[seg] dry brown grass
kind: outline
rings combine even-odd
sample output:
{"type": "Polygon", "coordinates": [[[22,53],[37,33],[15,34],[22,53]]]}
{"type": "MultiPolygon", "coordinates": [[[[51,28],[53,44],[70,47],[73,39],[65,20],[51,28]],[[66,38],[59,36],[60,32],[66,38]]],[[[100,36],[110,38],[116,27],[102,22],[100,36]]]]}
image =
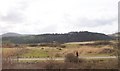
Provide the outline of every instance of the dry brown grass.
{"type": "Polygon", "coordinates": [[[2,52],[3,57],[7,57],[15,55],[15,53],[16,53],[20,50],[16,48],[4,48],[3,47],[2,52]]]}
{"type": "Polygon", "coordinates": [[[25,63],[13,64],[9,64],[3,67],[3,68],[7,68],[10,69],[8,68],[13,69],[117,69],[118,67],[118,61],[115,59],[111,59],[101,60],[103,59],[96,60],[92,59],[94,60],[87,60],[81,63],[76,63],[64,62],[60,62],[52,60],[51,60],[44,62],[34,63],[36,64],[30,63],[25,63]]]}
{"type": "Polygon", "coordinates": [[[66,48],[60,53],[65,55],[69,53],[74,53],[76,51],[80,52],[79,53],[79,55],[92,54],[110,54],[115,52],[115,48],[114,50],[111,46],[107,45],[109,46],[103,46],[100,48],[98,48],[90,46],[82,46],[79,48],[80,47],[72,48],[66,48]]]}

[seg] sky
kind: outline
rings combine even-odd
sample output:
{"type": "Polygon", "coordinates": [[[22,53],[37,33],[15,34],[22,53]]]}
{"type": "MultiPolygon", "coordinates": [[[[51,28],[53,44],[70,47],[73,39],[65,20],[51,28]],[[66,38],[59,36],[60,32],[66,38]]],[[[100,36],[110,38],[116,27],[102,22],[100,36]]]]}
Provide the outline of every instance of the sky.
{"type": "Polygon", "coordinates": [[[96,32],[100,33],[111,34],[117,32],[118,32],[118,4],[119,0],[0,0],[0,34],[6,33],[8,32],[12,32],[24,34],[35,34],[54,33],[65,33],[73,31],[85,31],[96,32]]]}

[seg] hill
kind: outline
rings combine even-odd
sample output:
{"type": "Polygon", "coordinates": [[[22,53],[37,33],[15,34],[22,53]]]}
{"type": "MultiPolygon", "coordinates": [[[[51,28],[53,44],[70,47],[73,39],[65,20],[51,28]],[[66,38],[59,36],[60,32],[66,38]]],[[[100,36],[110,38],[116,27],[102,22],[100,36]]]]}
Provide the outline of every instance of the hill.
{"type": "Polygon", "coordinates": [[[23,36],[21,34],[9,32],[9,33],[2,34],[2,37],[16,37],[23,36]]]}
{"type": "Polygon", "coordinates": [[[31,43],[50,43],[57,42],[61,43],[72,42],[78,42],[89,41],[104,40],[109,40],[113,39],[113,38],[107,35],[101,33],[97,33],[84,31],[85,32],[72,32],[61,34],[46,34],[32,35],[17,37],[2,37],[3,41],[9,41],[13,43],[20,43],[18,44],[26,43],[30,44],[31,43]]]}
{"type": "Polygon", "coordinates": [[[116,33],[111,34],[108,36],[110,36],[117,39],[120,38],[120,32],[118,32],[116,33]]]}

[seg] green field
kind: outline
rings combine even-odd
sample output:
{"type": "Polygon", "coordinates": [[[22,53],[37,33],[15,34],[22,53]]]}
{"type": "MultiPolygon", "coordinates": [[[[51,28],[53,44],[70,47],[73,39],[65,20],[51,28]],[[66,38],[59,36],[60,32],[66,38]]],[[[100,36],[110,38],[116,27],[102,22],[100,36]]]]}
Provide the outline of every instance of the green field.
{"type": "Polygon", "coordinates": [[[31,49],[29,50],[25,53],[20,55],[20,57],[31,57],[29,58],[34,57],[36,58],[37,56],[38,58],[41,57],[47,57],[48,55],[48,53],[40,49],[31,49]]]}
{"type": "Polygon", "coordinates": [[[61,51],[56,48],[52,48],[46,47],[45,48],[41,47],[38,48],[34,47],[36,48],[32,47],[29,47],[25,49],[29,49],[23,54],[20,54],[19,57],[32,58],[40,58],[51,57],[55,57],[56,54],[60,52],[61,51]]]}

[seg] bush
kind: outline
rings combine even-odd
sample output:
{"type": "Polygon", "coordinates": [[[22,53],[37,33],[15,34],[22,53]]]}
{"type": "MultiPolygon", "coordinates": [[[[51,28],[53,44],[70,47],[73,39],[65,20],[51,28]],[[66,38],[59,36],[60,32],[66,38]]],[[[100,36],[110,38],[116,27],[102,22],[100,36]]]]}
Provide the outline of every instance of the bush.
{"type": "Polygon", "coordinates": [[[65,48],[67,46],[63,45],[60,45],[61,48],[65,48]]]}
{"type": "Polygon", "coordinates": [[[61,48],[57,48],[55,49],[62,50],[62,48],[61,48]]]}
{"type": "Polygon", "coordinates": [[[57,53],[56,55],[55,53],[55,57],[61,57],[61,55],[57,53]]]}
{"type": "Polygon", "coordinates": [[[65,62],[77,63],[80,62],[80,59],[77,57],[72,53],[68,53],[65,57],[65,62]]]}
{"type": "Polygon", "coordinates": [[[45,48],[40,48],[43,50],[45,48]]]}

